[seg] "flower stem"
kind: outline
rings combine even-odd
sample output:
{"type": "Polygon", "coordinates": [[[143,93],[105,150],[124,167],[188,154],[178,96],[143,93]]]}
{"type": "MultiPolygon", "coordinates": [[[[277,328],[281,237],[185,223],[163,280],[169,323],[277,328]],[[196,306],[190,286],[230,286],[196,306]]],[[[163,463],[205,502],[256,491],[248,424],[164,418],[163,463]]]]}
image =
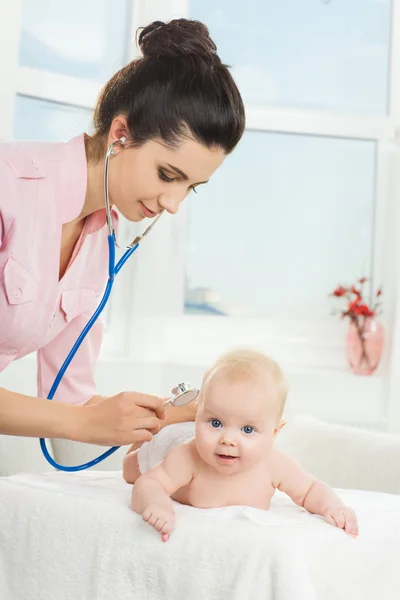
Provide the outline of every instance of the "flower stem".
{"type": "Polygon", "coordinates": [[[363,324],[364,325],[360,326],[359,319],[355,317],[352,322],[355,324],[359,338],[360,339],[362,352],[360,360],[360,367],[362,363],[364,359],[369,370],[371,367],[370,362],[366,351],[365,342],[365,329],[367,320],[364,316],[363,324]]]}

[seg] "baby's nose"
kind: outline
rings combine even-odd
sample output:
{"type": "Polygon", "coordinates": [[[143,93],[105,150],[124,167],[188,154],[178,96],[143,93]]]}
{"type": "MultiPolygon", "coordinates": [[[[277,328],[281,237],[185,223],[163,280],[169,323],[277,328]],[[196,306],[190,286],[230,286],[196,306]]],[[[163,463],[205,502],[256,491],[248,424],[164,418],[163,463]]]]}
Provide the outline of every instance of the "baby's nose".
{"type": "Polygon", "coordinates": [[[236,446],[236,440],[234,436],[229,434],[230,433],[226,433],[222,436],[221,437],[221,444],[223,445],[232,446],[236,446]]]}

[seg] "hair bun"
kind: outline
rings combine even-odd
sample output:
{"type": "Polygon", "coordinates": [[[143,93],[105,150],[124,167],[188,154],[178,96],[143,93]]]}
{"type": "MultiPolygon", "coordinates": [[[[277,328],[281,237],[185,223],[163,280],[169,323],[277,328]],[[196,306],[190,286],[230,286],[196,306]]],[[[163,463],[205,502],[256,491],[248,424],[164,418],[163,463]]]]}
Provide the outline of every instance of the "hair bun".
{"type": "Polygon", "coordinates": [[[185,19],[176,19],[166,23],[160,21],[156,21],[141,29],[138,40],[138,43],[144,57],[150,56],[161,57],[177,57],[192,56],[201,57],[207,60],[219,60],[217,53],[217,47],[211,38],[207,27],[202,23],[198,21],[185,19]]]}

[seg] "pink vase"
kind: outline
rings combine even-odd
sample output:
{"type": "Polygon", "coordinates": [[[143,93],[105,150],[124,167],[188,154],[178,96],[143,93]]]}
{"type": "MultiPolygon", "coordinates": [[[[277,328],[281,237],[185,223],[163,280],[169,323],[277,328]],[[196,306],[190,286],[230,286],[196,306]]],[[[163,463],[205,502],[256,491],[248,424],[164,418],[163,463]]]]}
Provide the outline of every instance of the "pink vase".
{"type": "Polygon", "coordinates": [[[364,317],[360,316],[356,324],[353,320],[350,324],[347,336],[347,353],[350,366],[353,373],[360,375],[371,375],[376,369],[380,361],[383,352],[384,334],[382,325],[372,318],[364,317]]]}

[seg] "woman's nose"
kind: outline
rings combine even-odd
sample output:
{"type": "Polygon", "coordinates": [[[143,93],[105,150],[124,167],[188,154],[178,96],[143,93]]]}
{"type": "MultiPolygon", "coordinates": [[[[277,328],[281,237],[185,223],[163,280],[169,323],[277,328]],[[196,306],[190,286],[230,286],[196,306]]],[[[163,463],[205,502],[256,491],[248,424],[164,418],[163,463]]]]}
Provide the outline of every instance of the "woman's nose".
{"type": "Polygon", "coordinates": [[[163,193],[158,199],[159,205],[170,214],[177,214],[180,204],[183,199],[177,195],[172,195],[168,196],[163,193]]]}

